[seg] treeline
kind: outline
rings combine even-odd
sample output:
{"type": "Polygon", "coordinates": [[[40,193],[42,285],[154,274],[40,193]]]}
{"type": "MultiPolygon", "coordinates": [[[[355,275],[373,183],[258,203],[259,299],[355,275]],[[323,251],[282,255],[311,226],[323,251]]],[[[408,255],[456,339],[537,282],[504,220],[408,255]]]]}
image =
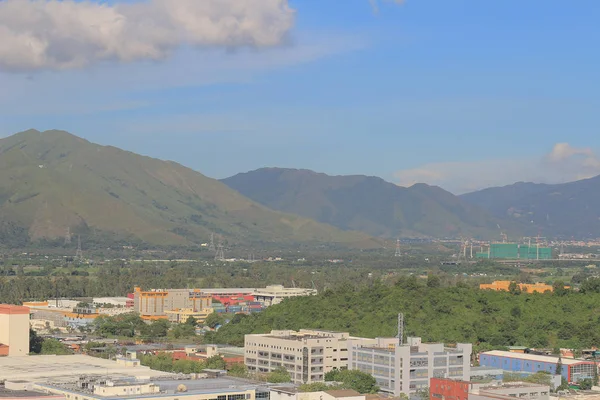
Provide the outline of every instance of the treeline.
{"type": "Polygon", "coordinates": [[[555,283],[556,293],[534,294],[485,291],[460,283],[452,287],[442,287],[438,277],[432,276],[425,280],[410,276],[400,278],[395,285],[371,284],[358,289],[352,285],[326,291],[318,296],[289,299],[258,314],[237,319],[204,338],[209,342],[243,345],[244,334],[268,332],[272,329],[291,329],[312,328],[329,330],[348,331],[353,335],[369,337],[397,335],[397,314],[403,312],[406,323],[405,334],[422,337],[424,341],[442,341],[448,343],[464,342],[475,343],[478,350],[514,345],[551,348],[568,347],[578,349],[600,344],[600,278],[590,278],[580,292],[562,289],[561,282],[555,283]]]}
{"type": "Polygon", "coordinates": [[[136,285],[146,288],[177,288],[194,287],[207,288],[230,287],[263,287],[269,284],[282,284],[291,288],[292,282],[299,287],[315,287],[320,290],[364,281],[371,272],[373,281],[387,276],[388,271],[375,271],[362,267],[337,265],[317,266],[304,266],[291,263],[246,263],[215,265],[207,262],[185,263],[150,263],[132,264],[119,263],[89,267],[73,265],[59,267],[55,266],[48,266],[38,269],[18,267],[3,267],[0,272],[0,303],[8,303],[17,304],[24,301],[43,300],[56,297],[80,298],[110,296],[124,296],[132,291],[136,285]],[[45,276],[32,276],[42,274],[45,276]]]}

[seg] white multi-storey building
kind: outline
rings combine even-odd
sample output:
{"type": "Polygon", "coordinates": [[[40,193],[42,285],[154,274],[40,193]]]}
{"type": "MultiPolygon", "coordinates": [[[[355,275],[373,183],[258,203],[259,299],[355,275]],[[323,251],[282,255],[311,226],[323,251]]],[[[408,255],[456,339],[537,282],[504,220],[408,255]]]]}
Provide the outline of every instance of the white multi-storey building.
{"type": "Polygon", "coordinates": [[[373,375],[382,391],[398,396],[402,393],[413,397],[421,390],[427,389],[431,377],[444,377],[469,381],[470,375],[470,359],[472,351],[472,344],[457,344],[456,347],[449,348],[440,343],[428,344],[421,343],[421,338],[409,338],[407,344],[397,345],[398,338],[379,338],[373,343],[350,340],[348,351],[348,368],[362,371],[373,375]]]}
{"type": "Polygon", "coordinates": [[[245,364],[250,372],[267,373],[282,367],[289,371],[293,383],[311,383],[324,381],[324,374],[332,370],[348,368],[348,345],[350,340],[362,343],[366,341],[374,344],[374,339],[351,338],[348,333],[313,330],[302,330],[298,332],[289,330],[281,331],[274,331],[269,334],[253,334],[245,336],[245,364]]]}

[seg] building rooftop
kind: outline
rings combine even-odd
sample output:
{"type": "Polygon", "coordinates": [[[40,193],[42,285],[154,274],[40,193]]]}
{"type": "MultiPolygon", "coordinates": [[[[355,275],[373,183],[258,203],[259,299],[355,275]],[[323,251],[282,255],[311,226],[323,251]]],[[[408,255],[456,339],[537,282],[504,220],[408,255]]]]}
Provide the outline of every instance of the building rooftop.
{"type": "Polygon", "coordinates": [[[325,394],[326,393],[333,397],[338,398],[350,397],[361,396],[361,395],[358,391],[347,389],[349,390],[333,390],[325,391],[325,394]]]}
{"type": "MultiPolygon", "coordinates": [[[[193,380],[189,379],[153,380],[152,383],[159,386],[161,392],[150,394],[120,395],[117,397],[106,397],[92,394],[88,391],[78,388],[76,380],[72,378],[69,383],[64,383],[59,385],[53,384],[39,384],[38,387],[43,388],[55,388],[66,391],[73,394],[84,394],[88,398],[94,398],[107,400],[112,399],[127,399],[146,398],[153,397],[158,398],[176,393],[181,396],[189,396],[207,394],[215,394],[245,391],[259,389],[270,390],[266,384],[235,378],[222,377],[211,379],[199,379],[193,380]],[[179,385],[185,385],[186,392],[178,392],[179,385]]],[[[148,381],[137,381],[130,384],[139,384],[148,383],[148,381]]]]}
{"type": "MultiPolygon", "coordinates": [[[[555,356],[546,356],[530,354],[522,353],[517,353],[505,351],[494,350],[494,351],[483,352],[482,355],[488,355],[502,357],[519,359],[532,361],[552,363],[557,363],[559,358],[555,356]]],[[[591,361],[587,361],[578,359],[561,358],[562,365],[574,365],[582,363],[591,363],[591,361]]]]}
{"type": "Polygon", "coordinates": [[[63,399],[64,396],[48,394],[40,392],[35,391],[15,390],[11,390],[0,387],[0,399],[7,398],[25,398],[23,399],[32,398],[42,398],[50,400],[53,399],[63,399]]]}
{"type": "Polygon", "coordinates": [[[0,304],[0,314],[29,314],[31,310],[27,307],[14,305],[4,304],[0,304]]]}
{"type": "Polygon", "coordinates": [[[75,376],[86,375],[98,375],[105,374],[120,375],[126,377],[149,378],[161,376],[173,376],[173,374],[152,370],[147,367],[140,366],[136,367],[128,367],[120,365],[113,361],[82,355],[66,355],[62,356],[46,355],[18,357],[0,357],[0,381],[7,380],[25,380],[29,382],[41,382],[71,379],[75,376]]]}

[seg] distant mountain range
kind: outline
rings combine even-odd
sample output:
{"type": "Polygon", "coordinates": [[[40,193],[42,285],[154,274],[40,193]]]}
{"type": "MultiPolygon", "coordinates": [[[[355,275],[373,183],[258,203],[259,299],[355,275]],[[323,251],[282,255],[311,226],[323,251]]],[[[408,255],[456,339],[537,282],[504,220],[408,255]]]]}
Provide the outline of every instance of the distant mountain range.
{"type": "Polygon", "coordinates": [[[595,238],[600,237],[600,176],[592,178],[563,184],[553,184],[517,183],[509,186],[490,188],[460,196],[463,200],[487,210],[495,217],[524,226],[533,227],[534,234],[540,232],[543,236],[569,238],[595,238]]]}
{"type": "Polygon", "coordinates": [[[227,242],[255,243],[259,242],[280,243],[305,242],[336,243],[348,246],[378,246],[369,236],[363,233],[344,231],[304,218],[271,210],[248,199],[220,182],[173,162],[159,160],[138,155],[115,148],[96,145],[63,131],[45,131],[29,130],[0,140],[0,244],[17,247],[41,241],[62,245],[68,231],[74,235],[81,234],[86,243],[95,242],[99,245],[134,242],[165,245],[194,245],[209,241],[211,232],[223,236],[227,242]]]}
{"type": "MultiPolygon", "coordinates": [[[[420,184],[406,188],[387,182],[380,178],[364,176],[331,176],[307,170],[272,168],[265,168],[245,173],[241,173],[221,181],[247,197],[272,209],[295,214],[337,227],[341,229],[362,231],[371,235],[391,238],[399,236],[408,237],[499,237],[498,224],[506,225],[505,219],[495,217],[486,211],[438,187],[420,184]]],[[[512,223],[501,227],[511,233],[521,232],[517,224],[512,223]]]]}
{"type": "Polygon", "coordinates": [[[547,237],[600,237],[600,177],[558,185],[522,183],[456,196],[438,187],[420,184],[406,188],[369,176],[331,176],[307,170],[266,168],[236,175],[219,182],[176,163],[138,155],[112,147],[97,145],[63,131],[45,131],[29,130],[0,140],[0,246],[21,247],[33,243],[61,246],[67,234],[82,236],[88,245],[104,246],[112,244],[195,245],[209,241],[211,232],[222,236],[228,243],[269,244],[327,243],[349,247],[379,247],[382,242],[372,238],[418,237],[499,239],[501,231],[512,237],[541,234],[547,237]]]}

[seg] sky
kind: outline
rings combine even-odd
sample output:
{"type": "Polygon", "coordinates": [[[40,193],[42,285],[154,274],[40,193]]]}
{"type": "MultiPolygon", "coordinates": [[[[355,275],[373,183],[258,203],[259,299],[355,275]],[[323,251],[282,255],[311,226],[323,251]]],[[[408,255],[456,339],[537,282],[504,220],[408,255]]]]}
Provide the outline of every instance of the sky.
{"type": "Polygon", "coordinates": [[[0,0],[0,137],[28,129],[63,129],[91,141],[181,163],[215,179],[263,167],[305,168],[334,175],[358,174],[373,175],[404,186],[422,182],[440,186],[457,194],[522,181],[558,183],[600,175],[600,3],[596,0],[561,1],[557,0],[407,0],[403,1],[333,0],[170,0],[116,1],[0,0]]]}

